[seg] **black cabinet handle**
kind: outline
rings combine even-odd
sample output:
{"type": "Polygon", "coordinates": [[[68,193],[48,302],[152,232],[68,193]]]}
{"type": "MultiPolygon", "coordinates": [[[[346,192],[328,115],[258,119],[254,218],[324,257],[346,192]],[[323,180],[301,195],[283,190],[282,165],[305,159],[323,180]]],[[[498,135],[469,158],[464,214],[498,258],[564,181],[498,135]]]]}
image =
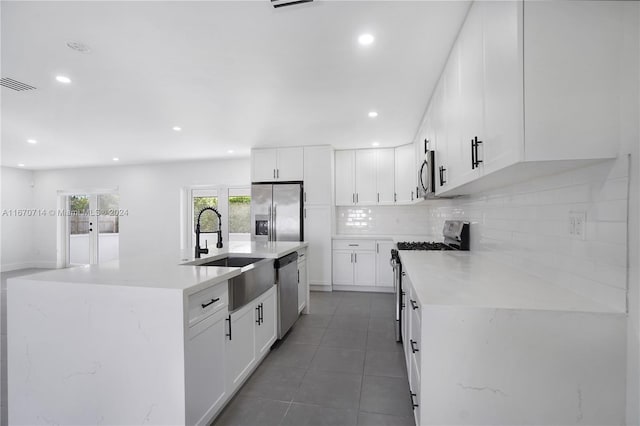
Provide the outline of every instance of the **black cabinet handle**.
{"type": "Polygon", "coordinates": [[[477,137],[478,136],[474,137],[475,145],[474,144],[475,160],[475,167],[477,168],[483,161],[478,159],[478,145],[483,143],[481,142],[483,141],[479,141],[477,137]]]}
{"type": "Polygon", "coordinates": [[[255,308],[257,312],[257,318],[256,322],[259,326],[261,324],[260,311],[260,307],[259,305],[255,308]]]}
{"type": "Polygon", "coordinates": [[[414,397],[415,397],[418,395],[410,391],[410,393],[412,408],[415,410],[419,405],[414,402],[414,397]]]}
{"type": "Polygon", "coordinates": [[[229,327],[229,333],[225,335],[230,338],[228,339],[231,340],[232,340],[231,320],[231,316],[229,315],[227,319],[224,320],[228,321],[229,327]]]}
{"type": "Polygon", "coordinates": [[[447,169],[442,166],[439,167],[439,172],[440,186],[443,186],[446,182],[445,177],[444,179],[444,174],[447,169]]]}
{"type": "Polygon", "coordinates": [[[475,156],[475,144],[474,139],[471,139],[471,163],[472,169],[475,169],[476,165],[475,156]]]}
{"type": "Polygon", "coordinates": [[[429,141],[428,139],[424,139],[424,153],[426,154],[428,151],[428,145],[429,141]]]}
{"type": "Polygon", "coordinates": [[[219,298],[213,298],[215,299],[211,299],[209,302],[201,304],[202,308],[207,308],[205,307],[209,306],[214,303],[219,301],[221,299],[219,298]]]}
{"type": "Polygon", "coordinates": [[[260,319],[261,325],[264,321],[264,317],[263,313],[264,313],[263,308],[263,306],[264,308],[263,303],[261,303],[260,306],[260,319]]]}
{"type": "Polygon", "coordinates": [[[410,340],[410,344],[412,353],[415,353],[419,351],[420,350],[416,348],[415,349],[414,344],[417,344],[417,342],[411,339],[410,340]]]}
{"type": "Polygon", "coordinates": [[[410,302],[412,306],[412,309],[415,310],[419,308],[419,306],[418,306],[416,301],[412,299],[411,298],[410,302]]]}

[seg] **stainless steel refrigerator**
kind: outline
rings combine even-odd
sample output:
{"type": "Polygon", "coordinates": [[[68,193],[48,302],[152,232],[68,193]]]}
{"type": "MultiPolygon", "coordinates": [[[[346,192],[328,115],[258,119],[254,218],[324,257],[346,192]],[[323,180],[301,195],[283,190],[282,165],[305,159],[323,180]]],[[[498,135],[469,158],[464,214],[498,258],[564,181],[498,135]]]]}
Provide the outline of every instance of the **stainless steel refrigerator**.
{"type": "Polygon", "coordinates": [[[252,184],[251,197],[251,214],[252,240],[261,241],[302,241],[304,236],[303,229],[303,209],[302,196],[303,192],[302,183],[282,183],[264,184],[252,184]]]}

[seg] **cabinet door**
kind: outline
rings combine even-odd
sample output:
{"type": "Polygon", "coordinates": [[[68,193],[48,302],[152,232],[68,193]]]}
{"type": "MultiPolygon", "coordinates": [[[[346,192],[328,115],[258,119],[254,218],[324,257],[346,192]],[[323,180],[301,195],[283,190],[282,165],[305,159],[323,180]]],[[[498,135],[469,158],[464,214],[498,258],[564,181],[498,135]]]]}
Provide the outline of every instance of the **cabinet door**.
{"type": "Polygon", "coordinates": [[[240,384],[244,379],[255,362],[255,346],[254,327],[256,318],[253,304],[249,304],[230,315],[230,325],[227,319],[227,330],[232,335],[227,337],[226,344],[227,376],[227,381],[229,392],[233,392],[240,384]]]}
{"type": "Polygon", "coordinates": [[[333,250],[333,285],[354,285],[354,254],[352,251],[338,250],[333,250]]]}
{"type": "Polygon", "coordinates": [[[445,132],[445,138],[442,142],[438,141],[439,150],[442,145],[446,145],[446,161],[443,166],[446,169],[444,183],[441,188],[444,190],[450,188],[455,176],[463,174],[466,170],[470,168],[470,162],[465,162],[463,158],[463,149],[468,153],[469,145],[465,144],[463,148],[462,139],[462,134],[460,125],[461,119],[461,112],[459,54],[460,49],[457,42],[453,47],[444,71],[442,79],[443,86],[442,93],[442,127],[445,132]]]}
{"type": "Polygon", "coordinates": [[[331,264],[332,248],[331,244],[332,226],[332,212],[333,208],[329,206],[309,206],[304,208],[304,221],[305,239],[309,244],[306,252],[308,275],[308,284],[318,286],[331,286],[331,264]]]}
{"type": "Polygon", "coordinates": [[[430,140],[431,148],[434,152],[435,166],[435,184],[436,194],[446,187],[447,167],[448,169],[447,158],[448,153],[447,146],[447,129],[444,122],[445,115],[443,102],[444,84],[444,79],[441,79],[436,88],[431,102],[432,118],[431,122],[432,128],[432,135],[430,140]]]}
{"type": "Polygon", "coordinates": [[[410,144],[395,148],[395,185],[396,203],[409,203],[415,200],[416,196],[416,182],[417,171],[414,167],[415,159],[414,144],[410,144]]]}
{"type": "Polygon", "coordinates": [[[224,312],[219,312],[196,324],[188,329],[185,355],[186,393],[186,423],[190,425],[199,424],[206,424],[210,421],[210,417],[223,403],[227,396],[225,374],[225,358],[226,308],[224,312]]]}
{"type": "Polygon", "coordinates": [[[393,270],[390,264],[391,250],[394,246],[393,241],[376,241],[376,286],[381,287],[393,288],[393,270]]]}
{"type": "Polygon", "coordinates": [[[343,151],[335,151],[335,201],[337,206],[349,206],[355,204],[355,178],[354,174],[355,164],[355,154],[353,150],[345,150],[343,151]]]}
{"type": "Polygon", "coordinates": [[[484,70],[484,102],[485,120],[483,146],[484,175],[503,168],[522,160],[524,153],[523,128],[523,86],[522,55],[521,14],[522,4],[518,2],[503,2],[492,1],[475,3],[483,12],[484,70]]]}
{"type": "Polygon", "coordinates": [[[386,149],[380,149],[376,150],[376,165],[377,199],[377,204],[386,205],[394,204],[394,197],[395,187],[394,183],[395,179],[395,157],[393,148],[386,149]]]}
{"type": "Polygon", "coordinates": [[[333,152],[330,146],[318,146],[314,147],[304,147],[304,201],[305,205],[331,205],[332,180],[333,176],[332,171],[332,158],[333,152]]]}
{"type": "Polygon", "coordinates": [[[410,346],[411,330],[410,320],[411,310],[410,300],[412,291],[411,283],[407,275],[403,271],[402,282],[402,291],[401,295],[402,299],[401,324],[402,332],[402,340],[407,371],[410,371],[411,366],[410,362],[411,360],[410,356],[411,352],[410,346]]]}
{"type": "Polygon", "coordinates": [[[483,168],[483,163],[472,167],[472,160],[477,152],[478,156],[477,160],[483,160],[484,156],[484,102],[483,75],[484,71],[483,58],[482,10],[479,2],[475,2],[471,6],[458,40],[460,64],[459,68],[460,80],[460,99],[461,113],[459,126],[461,131],[461,169],[452,177],[453,185],[463,184],[475,179],[480,175],[483,168]],[[482,142],[477,149],[472,149],[472,141],[476,138],[482,142]]]}
{"type": "Polygon", "coordinates": [[[251,153],[252,175],[252,182],[263,182],[274,181],[276,180],[277,158],[277,149],[254,149],[251,153]]]}
{"type": "Polygon", "coordinates": [[[293,147],[289,148],[277,148],[277,158],[276,179],[279,181],[302,181],[304,177],[303,168],[304,170],[303,147],[293,147]]]}
{"type": "Polygon", "coordinates": [[[364,149],[364,150],[355,150],[355,180],[356,204],[361,205],[373,205],[377,204],[376,177],[376,150],[364,149]]]}
{"type": "Polygon", "coordinates": [[[307,272],[306,260],[298,262],[298,308],[299,314],[303,310],[306,305],[308,295],[307,272]]]}
{"type": "Polygon", "coordinates": [[[257,353],[257,357],[261,358],[264,354],[270,350],[271,345],[275,342],[277,335],[276,300],[276,287],[274,286],[258,299],[254,306],[255,324],[255,348],[257,353]]]}
{"type": "Polygon", "coordinates": [[[375,252],[371,251],[354,251],[354,285],[371,286],[375,285],[376,274],[375,257],[375,252]]]}

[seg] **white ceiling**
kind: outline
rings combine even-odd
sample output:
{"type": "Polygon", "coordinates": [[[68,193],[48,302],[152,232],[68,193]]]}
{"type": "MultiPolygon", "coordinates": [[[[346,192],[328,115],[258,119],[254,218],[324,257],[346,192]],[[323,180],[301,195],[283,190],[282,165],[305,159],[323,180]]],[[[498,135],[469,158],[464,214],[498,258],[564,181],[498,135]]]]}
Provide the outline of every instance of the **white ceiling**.
{"type": "Polygon", "coordinates": [[[120,164],[247,156],[251,147],[294,145],[331,144],[335,147],[370,147],[374,140],[387,147],[412,141],[432,90],[469,5],[464,1],[323,1],[275,10],[268,0],[255,1],[95,2],[1,2],[2,75],[35,86],[37,90],[18,92],[2,87],[2,165],[13,167],[22,162],[29,169],[113,165],[112,157],[120,157],[120,164]],[[370,31],[377,39],[369,48],[357,44],[358,34],[370,31]],[[65,46],[70,41],[86,43],[93,50],[86,55],[65,46]],[[72,83],[64,86],[54,79],[59,73],[71,77],[72,83]],[[366,115],[371,109],[380,112],[375,120],[366,115]],[[34,145],[25,142],[29,137],[39,141],[34,145]],[[173,131],[172,126],[181,126],[182,132],[173,131]]]}

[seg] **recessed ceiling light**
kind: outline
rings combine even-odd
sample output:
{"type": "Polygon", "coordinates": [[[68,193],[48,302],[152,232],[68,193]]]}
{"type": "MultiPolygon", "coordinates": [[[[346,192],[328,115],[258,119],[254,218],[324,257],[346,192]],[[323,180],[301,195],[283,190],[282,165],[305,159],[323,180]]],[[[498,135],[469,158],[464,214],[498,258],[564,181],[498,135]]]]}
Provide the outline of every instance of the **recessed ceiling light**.
{"type": "Polygon", "coordinates": [[[113,160],[115,162],[119,161],[119,158],[117,157],[113,157],[112,161],[113,160]]]}
{"type": "Polygon", "coordinates": [[[227,152],[230,154],[234,153],[234,150],[228,150],[227,152]]]}
{"type": "Polygon", "coordinates": [[[25,167],[25,164],[21,163],[20,163],[16,166],[21,167],[25,167]]]}
{"type": "Polygon", "coordinates": [[[30,144],[37,144],[37,140],[33,139],[27,139],[27,142],[30,144]]]}
{"type": "Polygon", "coordinates": [[[364,33],[366,34],[361,34],[358,38],[359,45],[360,44],[365,46],[370,45],[374,42],[375,38],[372,34],[364,33]]]}
{"type": "Polygon", "coordinates": [[[182,130],[181,127],[177,126],[174,126],[172,129],[177,132],[181,131],[182,130]]]}
{"type": "Polygon", "coordinates": [[[370,118],[374,118],[378,116],[378,113],[375,111],[370,111],[368,114],[368,115],[370,118]]]}
{"type": "Polygon", "coordinates": [[[376,147],[380,145],[380,143],[378,142],[372,142],[372,146],[376,147]]]}
{"type": "Polygon", "coordinates": [[[57,75],[59,76],[56,76],[56,80],[61,83],[67,84],[71,83],[71,79],[69,77],[61,75],[57,75]]]}

